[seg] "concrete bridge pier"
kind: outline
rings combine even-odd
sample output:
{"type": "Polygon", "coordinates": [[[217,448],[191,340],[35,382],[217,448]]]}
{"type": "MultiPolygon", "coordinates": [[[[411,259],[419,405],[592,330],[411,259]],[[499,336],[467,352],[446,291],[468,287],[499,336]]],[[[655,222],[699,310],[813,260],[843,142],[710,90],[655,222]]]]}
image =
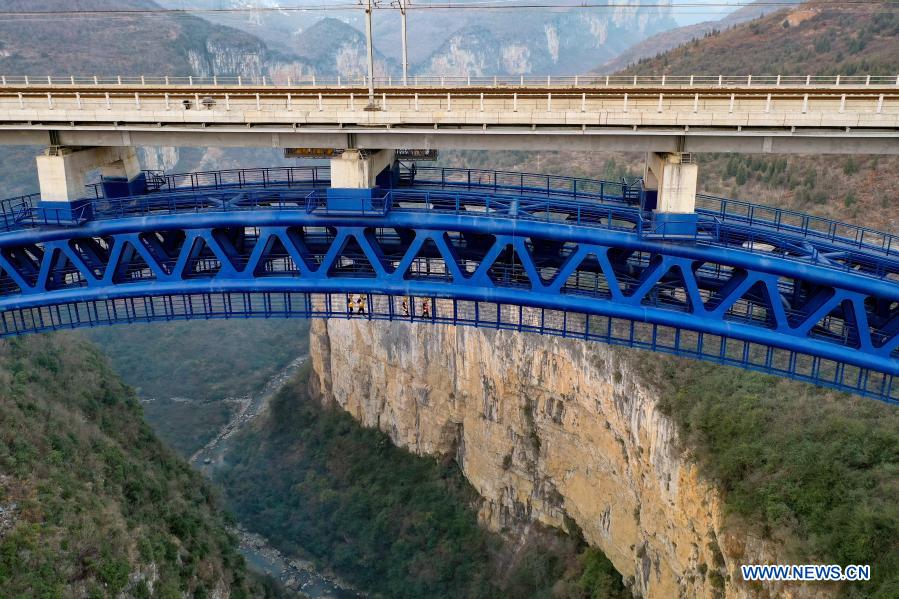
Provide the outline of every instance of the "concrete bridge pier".
{"type": "Polygon", "coordinates": [[[391,150],[383,150],[367,151],[355,149],[347,149],[340,155],[330,160],[331,188],[357,189],[377,187],[380,182],[379,178],[385,170],[393,167],[395,152],[391,150]]]}
{"type": "Polygon", "coordinates": [[[107,197],[121,197],[146,193],[146,182],[133,147],[81,147],[51,146],[36,158],[41,196],[42,201],[73,201],[84,197],[86,179],[91,172],[99,170],[102,177],[102,184],[107,197]]]}
{"type": "Polygon", "coordinates": [[[396,174],[395,150],[369,150],[347,149],[340,156],[330,159],[331,186],[327,192],[327,207],[329,211],[358,212],[380,212],[377,190],[392,187],[396,174]]]}
{"type": "Polygon", "coordinates": [[[646,193],[646,209],[652,211],[653,232],[670,236],[693,236],[696,232],[696,219],[695,208],[698,173],[698,165],[692,162],[691,154],[682,152],[662,153],[648,152],[644,172],[644,189],[646,193]]]}

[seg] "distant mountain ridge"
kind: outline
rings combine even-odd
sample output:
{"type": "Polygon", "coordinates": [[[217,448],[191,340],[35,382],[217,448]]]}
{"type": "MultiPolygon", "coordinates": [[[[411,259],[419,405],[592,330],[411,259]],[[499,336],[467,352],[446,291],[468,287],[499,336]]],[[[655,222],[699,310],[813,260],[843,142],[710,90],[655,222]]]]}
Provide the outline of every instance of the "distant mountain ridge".
{"type": "MultiPolygon", "coordinates": [[[[605,74],[617,72],[642,59],[649,58],[689,42],[703,37],[715,31],[721,31],[783,9],[763,2],[757,1],[741,8],[720,19],[706,21],[661,32],[654,35],[632,46],[596,69],[597,73],[605,74]]],[[[799,4],[802,0],[785,0],[799,4]]]]}
{"type": "Polygon", "coordinates": [[[853,6],[850,11],[828,2],[805,2],[800,5],[736,25],[725,31],[717,30],[706,36],[650,58],[645,58],[626,68],[629,74],[776,74],[813,75],[834,74],[896,75],[899,64],[899,12],[887,12],[876,2],[853,6]]]}
{"type": "MultiPolygon", "coordinates": [[[[408,10],[410,72],[426,75],[571,75],[585,72],[599,63],[610,59],[638,40],[676,26],[669,8],[648,0],[639,0],[610,10],[578,8],[538,9],[509,11],[439,10],[408,10]]],[[[315,65],[317,74],[349,76],[359,65],[346,59],[351,55],[349,41],[355,42],[359,56],[364,56],[363,11],[302,12],[277,10],[279,3],[272,0],[160,0],[161,4],[174,8],[273,8],[277,9],[247,13],[201,13],[204,18],[252,33],[281,51],[301,54],[317,40],[315,65]],[[327,29],[334,35],[330,38],[321,38],[321,21],[327,21],[327,29]]],[[[397,11],[377,10],[373,19],[375,47],[381,72],[398,76],[401,66],[399,15],[397,11]]],[[[292,2],[293,7],[304,4],[292,2]]]]}
{"type": "MultiPolygon", "coordinates": [[[[21,75],[127,75],[152,74],[239,75],[254,77],[282,72],[291,72],[297,75],[310,71],[310,65],[298,57],[272,50],[255,36],[188,15],[136,16],[113,19],[60,17],[36,19],[6,19],[0,22],[0,73],[21,75]]],[[[4,8],[11,11],[20,10],[43,11],[72,9],[70,0],[5,0],[4,8]]],[[[153,9],[161,6],[150,0],[121,0],[115,7],[125,10],[153,9]]],[[[100,0],[85,0],[77,4],[79,10],[110,9],[110,2],[100,0]]]]}
{"type": "MultiPolygon", "coordinates": [[[[333,17],[326,17],[316,22],[302,33],[296,36],[291,50],[308,64],[317,75],[328,76],[339,75],[348,78],[361,78],[368,75],[367,56],[364,33],[333,17]]],[[[385,58],[380,52],[375,51],[375,72],[379,75],[398,71],[395,61],[385,58]]]]}
{"type": "Polygon", "coordinates": [[[634,40],[671,26],[673,22],[666,14],[653,15],[592,13],[588,11],[539,11],[510,14],[502,26],[489,22],[474,21],[455,31],[423,61],[415,62],[414,72],[426,75],[572,75],[583,73],[603,57],[610,58],[625,50],[634,40]]]}

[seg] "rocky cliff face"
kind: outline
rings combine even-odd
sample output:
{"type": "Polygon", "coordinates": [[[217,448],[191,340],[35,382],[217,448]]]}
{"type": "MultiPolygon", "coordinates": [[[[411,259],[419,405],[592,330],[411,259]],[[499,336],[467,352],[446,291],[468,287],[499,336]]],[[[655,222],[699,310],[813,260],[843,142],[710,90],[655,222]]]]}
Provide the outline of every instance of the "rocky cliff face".
{"type": "Polygon", "coordinates": [[[478,14],[476,19],[462,14],[453,19],[459,26],[422,60],[415,61],[414,73],[433,76],[456,76],[515,75],[534,76],[579,74],[620,53],[636,41],[673,25],[667,8],[640,7],[638,2],[601,14],[584,11],[545,11],[535,10],[516,13],[478,14]]]}
{"type": "MultiPolygon", "coordinates": [[[[336,18],[324,18],[304,30],[300,30],[292,36],[291,52],[310,64],[316,74],[328,77],[340,76],[346,79],[359,80],[367,75],[367,57],[365,35],[359,30],[336,18]]],[[[376,76],[386,76],[389,72],[397,70],[396,65],[389,62],[376,49],[374,57],[376,76]]]]}
{"type": "MultiPolygon", "coordinates": [[[[602,549],[623,575],[636,595],[646,597],[740,597],[758,594],[741,581],[739,564],[783,561],[782,549],[772,542],[727,527],[717,491],[702,479],[679,443],[674,423],[659,411],[655,391],[643,383],[627,353],[602,345],[502,331],[362,321],[314,322],[310,348],[314,370],[310,385],[322,402],[338,404],[362,423],[386,431],[395,443],[419,454],[452,455],[484,500],[479,515],[488,528],[513,534],[530,519],[569,530],[578,525],[589,543],[602,549]]],[[[765,594],[803,596],[805,591],[768,586],[765,594]]]]}
{"type": "Polygon", "coordinates": [[[296,81],[306,77],[311,77],[313,70],[306,62],[295,57],[284,57],[271,52],[262,41],[254,38],[247,40],[230,40],[210,37],[206,39],[203,46],[188,49],[187,57],[193,74],[206,77],[217,75],[235,76],[239,75],[251,80],[259,80],[264,76],[270,81],[284,84],[289,79],[296,81]]]}
{"type": "MultiPolygon", "coordinates": [[[[508,10],[409,10],[409,56],[412,74],[427,76],[452,76],[517,75],[534,76],[582,74],[610,59],[646,37],[676,26],[669,7],[650,0],[622,0],[607,10],[591,11],[569,6],[550,9],[508,10]]],[[[320,76],[358,77],[366,72],[363,11],[349,10],[323,15],[314,11],[266,11],[243,13],[202,13],[204,18],[245,31],[261,38],[274,49],[305,58],[320,76]]],[[[401,75],[400,20],[396,11],[378,10],[373,19],[376,69],[392,76],[401,75]]],[[[279,5],[273,0],[157,0],[170,8],[242,9],[275,8],[279,5]]]]}
{"type": "Polygon", "coordinates": [[[178,147],[163,146],[158,147],[143,147],[139,149],[139,158],[143,167],[149,170],[164,171],[169,171],[173,169],[178,162],[180,156],[178,147]]]}

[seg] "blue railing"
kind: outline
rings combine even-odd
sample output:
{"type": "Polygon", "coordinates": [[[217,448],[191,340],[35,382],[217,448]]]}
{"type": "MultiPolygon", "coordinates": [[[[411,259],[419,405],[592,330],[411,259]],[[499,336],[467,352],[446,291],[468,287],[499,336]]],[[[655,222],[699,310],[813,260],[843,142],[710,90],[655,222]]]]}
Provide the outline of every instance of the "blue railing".
{"type": "MultiPolygon", "coordinates": [[[[616,202],[632,205],[642,192],[642,183],[639,179],[631,183],[495,170],[423,166],[416,165],[415,186],[435,186],[520,194],[616,202]]],[[[899,240],[896,235],[869,228],[789,210],[703,194],[697,194],[697,213],[725,223],[732,222],[752,227],[764,227],[776,232],[784,232],[846,245],[847,247],[882,253],[891,256],[899,252],[899,240]]],[[[174,191],[260,187],[264,188],[323,187],[329,184],[330,172],[328,166],[297,166],[291,167],[254,168],[164,175],[148,171],[148,185],[152,191],[174,191]]],[[[35,203],[37,195],[31,195],[23,205],[19,197],[1,203],[0,225],[4,230],[32,225],[27,209],[35,203]]],[[[97,200],[102,197],[101,186],[91,186],[91,194],[97,200]]]]}
{"type": "Polygon", "coordinates": [[[23,226],[27,226],[31,219],[33,210],[40,198],[39,194],[35,193],[2,200],[0,200],[0,230],[9,230],[23,226]]]}
{"type": "MultiPolygon", "coordinates": [[[[305,190],[326,187],[329,182],[329,166],[295,166],[230,170],[164,175],[154,172],[148,172],[148,185],[155,191],[179,196],[154,199],[155,194],[117,200],[97,198],[94,207],[100,218],[161,211],[262,208],[288,209],[297,204],[297,196],[285,202],[284,197],[268,198],[254,195],[237,204],[214,205],[208,202],[206,193],[238,189],[305,190]],[[196,193],[192,200],[179,195],[184,192],[196,193]]],[[[827,243],[832,251],[857,250],[891,258],[899,252],[899,240],[892,234],[799,212],[702,194],[697,195],[697,210],[700,220],[697,240],[722,240],[721,227],[725,225],[731,233],[742,231],[740,244],[753,240],[765,244],[767,236],[785,233],[810,240],[827,243]]],[[[491,192],[501,201],[500,194],[515,194],[520,203],[538,197],[553,199],[546,212],[569,206],[565,201],[576,201],[582,207],[599,203],[633,208],[642,193],[642,182],[614,182],[580,178],[480,169],[416,166],[415,187],[438,186],[442,189],[491,192]]],[[[39,196],[33,194],[0,202],[0,230],[63,223],[40,218],[33,213],[39,196]]],[[[94,196],[101,193],[99,187],[93,187],[94,196]]],[[[425,210],[434,205],[425,200],[425,210]]],[[[469,195],[465,202],[474,202],[469,195]]],[[[321,196],[313,196],[317,202],[321,196]]]]}
{"type": "MultiPolygon", "coordinates": [[[[375,197],[372,215],[383,215],[387,208],[394,211],[439,212],[473,215],[486,214],[496,216],[549,222],[554,220],[568,224],[639,231],[643,228],[642,212],[637,208],[578,200],[540,199],[525,196],[503,195],[487,195],[475,192],[431,190],[395,189],[375,197]]],[[[277,188],[235,190],[232,196],[227,189],[207,189],[178,191],[171,193],[93,200],[88,201],[93,210],[95,220],[106,220],[128,217],[197,212],[227,212],[265,209],[270,210],[302,210],[310,213],[327,208],[327,190],[308,187],[291,189],[277,188]]],[[[30,217],[32,225],[57,224],[56,222],[42,222],[40,216],[35,214],[30,217]]]]}
{"type": "MultiPolygon", "coordinates": [[[[621,201],[629,205],[638,204],[643,192],[642,180],[638,179],[629,183],[550,175],[490,170],[424,166],[416,166],[415,185],[438,185],[442,187],[464,187],[468,189],[490,189],[500,191],[513,191],[527,195],[561,196],[608,201],[621,201]]],[[[842,243],[848,246],[893,255],[899,253],[899,238],[895,235],[869,228],[786,209],[697,193],[696,212],[723,223],[734,222],[750,226],[763,226],[774,231],[794,233],[802,236],[842,243]]]]}
{"type": "Polygon", "coordinates": [[[474,192],[444,191],[394,190],[388,194],[393,211],[429,211],[470,215],[485,214],[498,217],[547,222],[555,221],[564,224],[636,231],[642,231],[644,227],[643,215],[639,209],[630,207],[577,200],[539,199],[527,196],[501,195],[485,195],[474,192]]]}
{"type": "MultiPolygon", "coordinates": [[[[845,245],[850,247],[892,255],[899,253],[899,238],[895,235],[873,229],[795,211],[698,193],[696,212],[711,219],[706,222],[731,222],[749,226],[763,226],[777,232],[785,232],[845,245]]],[[[516,192],[529,195],[564,196],[613,202],[617,200],[629,205],[639,204],[643,192],[642,180],[618,182],[559,176],[476,169],[417,166],[415,185],[438,185],[442,187],[464,187],[468,189],[487,189],[516,192]]]]}
{"type": "MultiPolygon", "coordinates": [[[[286,166],[279,167],[236,169],[178,174],[170,174],[150,173],[153,181],[152,191],[162,191],[166,192],[210,188],[218,189],[256,187],[280,187],[311,186],[315,187],[328,186],[330,181],[330,170],[328,166],[286,166]]],[[[148,176],[148,184],[152,179],[148,176]]]]}
{"type": "Polygon", "coordinates": [[[347,313],[348,294],[285,292],[205,292],[200,293],[72,302],[49,308],[34,308],[9,311],[0,317],[0,337],[126,323],[203,319],[293,318],[346,318],[362,320],[379,320],[471,326],[558,336],[667,353],[781,376],[813,384],[826,386],[899,405],[899,393],[891,375],[845,365],[813,356],[707,333],[690,333],[674,327],[560,310],[527,308],[495,302],[479,302],[427,296],[365,294],[367,311],[365,315],[347,313]],[[425,316],[422,306],[426,300],[429,307],[425,316]]]}
{"type": "MultiPolygon", "coordinates": [[[[256,187],[279,187],[312,186],[317,187],[328,186],[330,181],[330,166],[286,166],[284,167],[268,167],[233,169],[169,174],[159,171],[149,170],[144,172],[146,176],[148,193],[209,189],[222,189],[256,187]]],[[[88,197],[99,199],[104,197],[102,182],[87,185],[88,197]]]]}
{"type": "Polygon", "coordinates": [[[899,255],[899,237],[890,233],[795,211],[742,201],[701,194],[697,194],[696,213],[717,218],[724,222],[735,222],[751,227],[756,226],[765,227],[777,232],[788,232],[806,237],[836,242],[855,248],[878,252],[891,256],[899,255]]]}
{"type": "Polygon", "coordinates": [[[416,165],[415,185],[438,185],[443,188],[450,187],[463,187],[469,189],[491,189],[495,192],[514,192],[519,194],[553,196],[563,196],[588,199],[624,201],[628,185],[622,182],[609,181],[551,175],[483,169],[472,169],[425,166],[416,165]]]}
{"type": "Polygon", "coordinates": [[[358,195],[348,195],[343,198],[335,200],[334,196],[330,196],[326,190],[318,189],[310,192],[306,197],[306,212],[310,214],[338,216],[358,216],[383,217],[391,208],[393,201],[393,193],[379,190],[370,196],[358,195]]]}
{"type": "MultiPolygon", "coordinates": [[[[634,232],[640,235],[653,233],[653,222],[638,208],[617,203],[603,204],[591,199],[568,199],[507,195],[487,195],[473,191],[396,189],[377,197],[370,211],[371,216],[380,216],[389,211],[437,212],[473,216],[480,214],[532,221],[556,221],[565,224],[634,232]]],[[[326,189],[302,188],[279,188],[213,189],[200,187],[177,192],[90,201],[95,221],[127,217],[198,212],[226,212],[256,210],[301,211],[321,214],[327,207],[326,189]]],[[[765,226],[762,219],[749,220],[741,218],[729,221],[701,212],[694,243],[730,247],[757,254],[775,254],[783,251],[770,245],[783,247],[783,234],[795,232],[791,228],[783,227],[779,229],[765,226]]],[[[826,267],[881,279],[893,276],[899,271],[899,263],[894,255],[871,257],[863,272],[856,271],[854,263],[824,262],[826,267]]],[[[790,259],[822,265],[821,255],[840,250],[840,238],[832,239],[821,235],[817,248],[803,253],[791,253],[790,259]]],[[[30,220],[32,225],[56,225],[61,223],[32,214],[30,220]]]]}
{"type": "Polygon", "coordinates": [[[122,198],[93,200],[95,220],[106,220],[126,217],[195,212],[227,212],[265,209],[276,210],[307,210],[308,196],[315,191],[310,187],[296,187],[291,189],[254,189],[236,190],[199,188],[195,190],[187,189],[169,193],[152,194],[122,198]]]}

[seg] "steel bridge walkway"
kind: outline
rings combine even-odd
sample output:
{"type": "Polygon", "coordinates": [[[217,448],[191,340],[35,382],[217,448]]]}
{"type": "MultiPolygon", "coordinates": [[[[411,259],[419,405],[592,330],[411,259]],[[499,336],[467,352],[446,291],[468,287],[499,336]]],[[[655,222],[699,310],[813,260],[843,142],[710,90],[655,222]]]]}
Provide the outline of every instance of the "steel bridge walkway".
{"type": "Polygon", "coordinates": [[[899,358],[899,239],[881,232],[778,209],[707,196],[697,198],[698,232],[693,238],[673,237],[655,229],[641,206],[641,185],[518,173],[421,167],[403,174],[398,187],[382,190],[365,210],[335,211],[327,204],[328,170],[320,167],[289,167],[172,175],[151,174],[148,195],[110,199],[97,190],[72,221],[52,222],[36,208],[35,195],[5,201],[0,206],[0,336],[112,324],[182,319],[303,317],[387,319],[509,329],[598,341],[691,357],[779,375],[899,404],[899,358]],[[348,313],[347,302],[360,294],[366,298],[366,315],[348,313]]]}

